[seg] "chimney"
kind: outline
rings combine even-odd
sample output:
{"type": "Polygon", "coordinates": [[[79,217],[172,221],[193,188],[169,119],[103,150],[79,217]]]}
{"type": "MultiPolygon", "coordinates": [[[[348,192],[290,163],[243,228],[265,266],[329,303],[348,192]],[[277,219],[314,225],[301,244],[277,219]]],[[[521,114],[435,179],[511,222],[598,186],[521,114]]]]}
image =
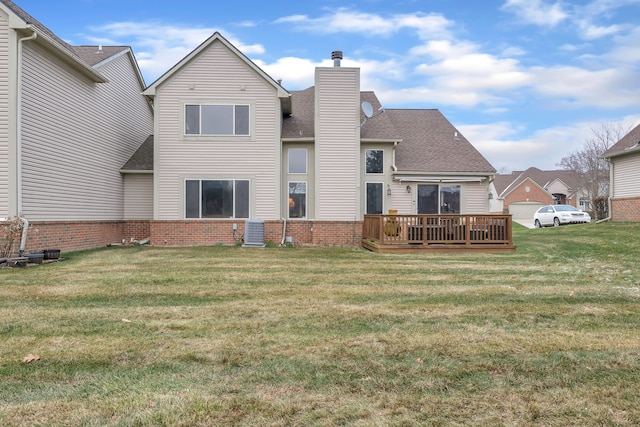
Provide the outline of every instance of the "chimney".
{"type": "Polygon", "coordinates": [[[340,67],[340,62],[343,58],[343,54],[342,51],[340,51],[336,50],[338,51],[333,51],[331,54],[331,58],[334,62],[334,67],[340,67]]]}

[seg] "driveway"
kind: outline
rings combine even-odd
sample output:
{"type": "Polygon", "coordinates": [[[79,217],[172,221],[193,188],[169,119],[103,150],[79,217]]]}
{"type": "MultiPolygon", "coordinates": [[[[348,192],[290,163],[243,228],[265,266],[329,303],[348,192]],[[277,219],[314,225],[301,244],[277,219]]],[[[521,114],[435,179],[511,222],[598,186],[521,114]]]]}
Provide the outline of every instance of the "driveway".
{"type": "Polygon", "coordinates": [[[532,229],[534,228],[533,218],[514,218],[516,217],[512,218],[513,222],[515,222],[525,227],[532,229]]]}

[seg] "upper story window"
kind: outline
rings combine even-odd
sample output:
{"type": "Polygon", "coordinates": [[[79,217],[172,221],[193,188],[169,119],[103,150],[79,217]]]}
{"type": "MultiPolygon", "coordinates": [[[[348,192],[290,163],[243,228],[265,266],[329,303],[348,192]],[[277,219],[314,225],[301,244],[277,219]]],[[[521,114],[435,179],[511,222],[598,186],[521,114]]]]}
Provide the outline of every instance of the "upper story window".
{"type": "Polygon", "coordinates": [[[365,152],[366,168],[366,174],[380,174],[384,173],[384,151],[382,150],[367,149],[365,152]]]}
{"type": "Polygon", "coordinates": [[[288,174],[307,174],[307,149],[303,148],[290,148],[288,151],[288,174]]]}
{"type": "Polygon", "coordinates": [[[192,135],[240,136],[248,136],[250,125],[250,110],[249,105],[217,104],[185,104],[185,135],[192,135]]]}

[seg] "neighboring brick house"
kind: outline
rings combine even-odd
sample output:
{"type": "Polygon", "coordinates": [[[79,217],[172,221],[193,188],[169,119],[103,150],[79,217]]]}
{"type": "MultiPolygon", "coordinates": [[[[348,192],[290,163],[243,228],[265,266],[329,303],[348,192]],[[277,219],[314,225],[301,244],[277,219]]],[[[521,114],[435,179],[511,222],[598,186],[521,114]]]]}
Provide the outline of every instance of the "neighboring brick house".
{"type": "Polygon", "coordinates": [[[545,171],[532,167],[524,171],[515,171],[510,174],[498,174],[492,183],[492,191],[491,212],[511,213],[515,219],[532,219],[536,210],[542,206],[549,204],[568,204],[589,211],[588,199],[581,187],[579,176],[576,172],[568,170],[553,170],[545,171]]]}
{"type": "Polygon", "coordinates": [[[124,218],[124,186],[120,168],[153,130],[153,113],[148,101],[141,93],[145,85],[131,49],[125,46],[70,46],[10,0],[0,0],[0,219],[21,215],[29,221],[25,251],[56,248],[66,251],[99,247],[121,239],[126,229],[124,218]]]}
{"type": "Polygon", "coordinates": [[[127,219],[149,220],[152,245],[190,245],[231,244],[243,232],[248,219],[264,221],[264,241],[292,241],[297,244],[360,246],[363,215],[395,210],[399,213],[488,213],[489,183],[496,171],[438,110],[382,109],[374,92],[360,92],[360,69],[341,67],[341,52],[333,52],[334,66],[315,68],[315,85],[305,90],[289,91],[265,73],[220,34],[215,33],[144,91],[153,103],[155,111],[154,133],[123,168],[127,219]]]}
{"type": "Polygon", "coordinates": [[[628,222],[636,222],[640,220],[640,125],[638,125],[603,154],[604,158],[608,160],[610,167],[610,217],[613,221],[628,222]]]}

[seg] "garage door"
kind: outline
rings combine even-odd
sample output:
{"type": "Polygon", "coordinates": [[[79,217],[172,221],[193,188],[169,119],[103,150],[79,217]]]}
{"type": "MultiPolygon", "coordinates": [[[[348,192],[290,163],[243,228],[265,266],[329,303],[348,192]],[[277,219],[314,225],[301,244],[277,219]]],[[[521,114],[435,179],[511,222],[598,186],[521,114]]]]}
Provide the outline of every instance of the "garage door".
{"type": "Polygon", "coordinates": [[[535,202],[515,202],[509,204],[509,211],[514,221],[528,225],[533,225],[533,214],[541,207],[545,205],[543,203],[535,202]]]}

